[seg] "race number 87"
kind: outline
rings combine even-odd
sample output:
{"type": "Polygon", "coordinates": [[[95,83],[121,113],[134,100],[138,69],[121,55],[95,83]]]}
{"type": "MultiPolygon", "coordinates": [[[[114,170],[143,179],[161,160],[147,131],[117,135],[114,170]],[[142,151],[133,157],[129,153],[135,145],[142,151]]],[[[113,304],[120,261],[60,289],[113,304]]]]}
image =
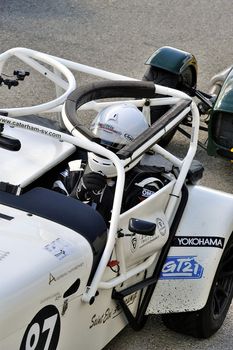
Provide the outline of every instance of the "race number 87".
{"type": "Polygon", "coordinates": [[[48,305],[39,311],[35,316],[28,326],[25,332],[20,348],[20,350],[56,350],[58,344],[60,332],[60,317],[58,309],[53,305],[48,305]]]}

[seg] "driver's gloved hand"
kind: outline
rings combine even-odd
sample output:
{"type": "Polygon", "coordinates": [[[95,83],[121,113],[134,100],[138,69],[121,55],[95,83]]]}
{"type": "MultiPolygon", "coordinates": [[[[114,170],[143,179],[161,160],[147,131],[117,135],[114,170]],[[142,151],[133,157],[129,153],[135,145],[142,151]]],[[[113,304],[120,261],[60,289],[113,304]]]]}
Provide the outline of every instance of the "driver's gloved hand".
{"type": "Polygon", "coordinates": [[[89,201],[96,200],[99,196],[99,201],[101,200],[101,196],[105,188],[107,183],[106,178],[107,180],[106,176],[99,173],[91,172],[92,173],[85,174],[81,179],[77,188],[76,193],[77,198],[81,200],[82,201],[89,201]]]}

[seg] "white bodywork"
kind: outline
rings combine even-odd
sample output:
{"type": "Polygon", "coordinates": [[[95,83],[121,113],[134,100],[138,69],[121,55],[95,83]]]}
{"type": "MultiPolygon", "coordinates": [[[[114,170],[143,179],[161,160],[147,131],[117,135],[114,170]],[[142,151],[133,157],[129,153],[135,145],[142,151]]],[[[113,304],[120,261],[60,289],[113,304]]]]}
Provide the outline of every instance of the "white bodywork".
{"type": "Polygon", "coordinates": [[[19,139],[21,143],[20,151],[14,152],[0,148],[0,155],[2,164],[1,167],[1,173],[0,177],[2,182],[8,182],[13,185],[20,186],[20,188],[24,188],[42,175],[47,171],[65,159],[75,151],[75,147],[69,143],[63,142],[59,142],[59,140],[47,138],[42,135],[37,135],[37,137],[32,137],[30,132],[25,132],[24,130],[10,127],[6,125],[4,131],[6,135],[19,139]]]}
{"type": "MultiPolygon", "coordinates": [[[[120,309],[111,298],[111,290],[100,294],[98,302],[91,306],[83,303],[81,299],[91,270],[92,262],[92,251],[88,242],[76,232],[48,220],[35,216],[29,216],[24,212],[0,205],[0,211],[6,215],[14,216],[14,220],[10,222],[6,220],[1,220],[1,226],[0,275],[5,284],[0,293],[0,304],[1,308],[0,319],[0,329],[1,349],[15,349],[22,345],[23,337],[28,324],[40,310],[49,305],[55,306],[59,312],[53,323],[49,316],[41,320],[41,326],[46,324],[51,335],[56,332],[59,317],[61,326],[58,349],[91,349],[95,343],[96,349],[100,349],[108,342],[125,326],[126,322],[120,309]],[[68,298],[63,298],[64,292],[78,279],[80,279],[80,285],[77,292],[68,298]],[[56,248],[64,247],[65,253],[63,258],[56,257],[52,251],[48,250],[52,245],[56,248]]],[[[38,329],[33,322],[31,326],[32,331],[28,336],[26,341],[33,339],[33,335],[43,338],[43,328],[38,329]]],[[[129,298],[129,304],[136,307],[137,303],[137,293],[129,298]]],[[[30,347],[23,347],[30,350],[36,344],[35,340],[30,347]]],[[[45,339],[51,347],[48,337],[47,339],[45,329],[45,339]]]]}
{"type": "MultiPolygon", "coordinates": [[[[15,55],[54,82],[58,91],[65,91],[53,101],[38,106],[19,108],[0,108],[6,115],[0,115],[0,123],[5,124],[5,134],[18,138],[22,145],[21,151],[13,153],[0,148],[2,167],[0,182],[7,182],[18,187],[17,195],[24,188],[73,153],[77,146],[112,160],[118,173],[111,220],[105,247],[92,279],[89,281],[93,260],[93,252],[91,246],[82,234],[52,221],[5,205],[0,205],[0,276],[4,283],[0,291],[0,349],[47,350],[101,349],[128,323],[118,303],[112,299],[113,288],[119,291],[144,280],[146,271],[150,275],[155,268],[160,256],[161,251],[169,238],[170,228],[180,202],[182,188],[196,151],[199,126],[199,114],[194,101],[184,110],[148,141],[136,150],[132,156],[122,162],[114,153],[87,139],[71,124],[62,105],[71,91],[75,89],[76,83],[70,69],[76,70],[112,80],[134,80],[129,78],[30,50],[20,48],[10,50],[0,55],[0,74],[7,58],[15,55]],[[125,177],[124,167],[148,149],[152,149],[175,165],[179,170],[177,178],[171,175],[168,184],[141,203],[121,215],[121,207],[125,177]],[[186,156],[181,160],[156,144],[157,140],[185,117],[190,111],[193,117],[192,137],[186,156]],[[62,118],[70,134],[67,134],[17,119],[18,116],[34,113],[62,112],[62,118]],[[132,236],[117,237],[119,231],[129,235],[128,223],[131,216],[157,224],[154,236],[136,235],[136,241],[132,242],[132,236]],[[116,261],[120,269],[117,273],[113,271],[108,266],[109,261],[116,261]],[[49,64],[54,71],[45,68],[41,62],[49,64]],[[73,285],[75,290],[66,294],[73,285]],[[10,155],[11,168],[7,160],[10,155]]],[[[233,225],[232,213],[233,205],[233,196],[197,186],[189,186],[189,199],[176,235],[179,239],[189,237],[220,238],[220,243],[212,243],[216,246],[195,246],[195,239],[191,247],[186,247],[187,241],[183,241],[183,246],[172,246],[162,271],[161,278],[157,284],[146,314],[155,313],[180,312],[200,309],[205,305],[216,270],[223,251],[222,242],[226,243],[232,231],[233,225]]],[[[190,97],[179,91],[156,85],[156,93],[171,97],[151,99],[151,105],[172,105],[181,100],[191,101],[190,97]]],[[[124,299],[132,312],[136,313],[141,290],[137,290],[124,299]]],[[[98,102],[92,101],[80,108],[98,111],[104,107],[117,102],[98,102]]],[[[142,108],[147,117],[148,111],[145,99],[129,101],[142,108]]]]}

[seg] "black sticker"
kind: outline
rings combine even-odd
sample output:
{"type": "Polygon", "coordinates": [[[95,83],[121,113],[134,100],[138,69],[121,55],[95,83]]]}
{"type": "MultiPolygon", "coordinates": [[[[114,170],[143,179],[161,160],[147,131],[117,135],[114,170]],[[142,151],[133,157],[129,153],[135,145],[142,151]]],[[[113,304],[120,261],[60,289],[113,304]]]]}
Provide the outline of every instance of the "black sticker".
{"type": "Polygon", "coordinates": [[[10,221],[13,219],[14,219],[14,217],[7,215],[6,215],[2,213],[0,213],[0,218],[10,221]]]}
{"type": "Polygon", "coordinates": [[[136,236],[132,236],[130,246],[132,247],[130,248],[132,253],[134,253],[135,252],[137,248],[137,242],[138,244],[137,239],[137,237],[136,236]]]}
{"type": "Polygon", "coordinates": [[[175,237],[172,243],[172,246],[189,247],[213,247],[223,249],[225,240],[223,237],[209,236],[179,236],[175,237]]]}
{"type": "Polygon", "coordinates": [[[60,317],[58,309],[53,305],[46,306],[38,312],[28,326],[25,332],[20,348],[20,350],[56,350],[58,344],[60,332],[60,317]]]}

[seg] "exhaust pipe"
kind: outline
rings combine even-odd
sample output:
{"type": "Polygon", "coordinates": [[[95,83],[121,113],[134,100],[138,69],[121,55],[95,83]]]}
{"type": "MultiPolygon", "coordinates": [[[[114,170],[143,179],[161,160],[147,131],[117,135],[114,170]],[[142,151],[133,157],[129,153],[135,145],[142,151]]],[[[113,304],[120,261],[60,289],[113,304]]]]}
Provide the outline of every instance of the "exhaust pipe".
{"type": "Polygon", "coordinates": [[[218,95],[225,80],[230,71],[233,67],[233,66],[231,66],[213,76],[210,81],[210,88],[209,93],[212,95],[218,95]]]}

